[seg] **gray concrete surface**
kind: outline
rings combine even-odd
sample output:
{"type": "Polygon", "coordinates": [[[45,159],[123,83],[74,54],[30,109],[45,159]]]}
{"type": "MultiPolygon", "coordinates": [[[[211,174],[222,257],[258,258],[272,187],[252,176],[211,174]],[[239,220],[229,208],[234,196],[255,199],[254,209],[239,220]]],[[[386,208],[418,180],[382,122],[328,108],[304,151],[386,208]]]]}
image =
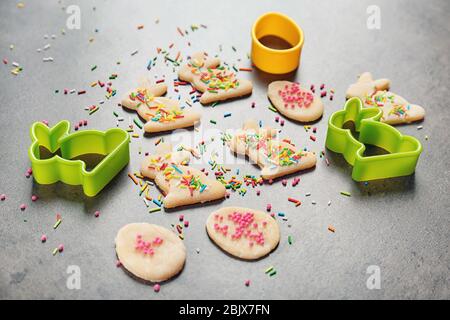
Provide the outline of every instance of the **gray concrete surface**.
{"type": "MultiPolygon", "coordinates": [[[[224,1],[211,3],[204,1],[26,1],[23,9],[16,8],[17,1],[0,1],[0,57],[9,59],[8,65],[0,64],[0,91],[1,111],[0,193],[7,194],[7,200],[0,203],[0,298],[5,299],[221,299],[327,299],[450,298],[449,211],[449,130],[450,112],[448,108],[450,3],[444,0],[422,1],[224,1]],[[254,82],[254,91],[251,97],[221,104],[213,108],[194,105],[203,115],[202,128],[239,128],[245,118],[254,118],[279,128],[297,144],[319,151],[323,150],[328,116],[343,106],[345,89],[363,71],[372,71],[374,76],[391,78],[393,91],[426,108],[427,114],[421,131],[414,125],[400,126],[400,130],[421,140],[424,148],[415,176],[372,182],[367,186],[350,180],[351,169],[340,156],[328,153],[330,167],[320,158],[315,170],[299,175],[302,182],[295,188],[282,186],[281,182],[263,186],[260,198],[250,187],[244,197],[234,193],[225,202],[186,208],[174,212],[149,214],[135,187],[125,174],[136,170],[143,156],[137,150],[154,151],[154,136],[132,139],[130,165],[100,195],[92,199],[84,197],[80,189],[62,185],[40,186],[24,176],[28,167],[29,127],[35,121],[46,119],[53,124],[62,119],[74,121],[89,119],[88,128],[105,129],[115,126],[114,110],[127,119],[135,116],[116,106],[122,96],[141,76],[174,78],[172,67],[165,67],[160,56],[155,67],[147,71],[147,60],[156,56],[156,47],[166,48],[173,42],[172,57],[179,49],[184,57],[198,50],[205,50],[236,66],[249,66],[250,27],[260,14],[273,10],[287,13],[303,27],[306,37],[300,70],[289,77],[306,84],[325,84],[336,91],[334,101],[325,100],[325,115],[318,123],[317,142],[312,142],[303,127],[287,120],[283,128],[274,122],[274,114],[267,109],[266,85],[276,77],[256,72],[240,74],[254,82]],[[157,295],[152,288],[133,279],[115,266],[114,237],[119,228],[126,223],[144,221],[168,227],[176,221],[181,212],[191,222],[184,239],[188,252],[186,267],[177,278],[164,284],[157,295]],[[267,258],[254,262],[239,261],[223,254],[207,237],[203,224],[211,211],[225,205],[239,205],[262,209],[271,202],[274,212],[285,212],[288,222],[280,220],[282,238],[279,247],[267,258]],[[89,117],[83,108],[104,99],[104,89],[90,87],[91,81],[104,80],[113,72],[119,75],[113,82],[118,94],[106,102],[97,113],[89,117]],[[68,16],[62,7],[77,3],[81,10],[81,30],[68,30],[65,24],[68,16]],[[368,30],[366,8],[373,3],[381,8],[381,30],[368,30]],[[69,265],[79,266],[81,271],[81,290],[69,290],[66,285],[69,265]],[[366,286],[369,265],[380,266],[381,290],[369,290],[366,286]],[[176,26],[186,30],[192,24],[208,25],[182,38],[177,32],[176,26]],[[20,63],[24,70],[16,77],[10,73],[13,61],[20,63]],[[88,91],[83,95],[62,95],[63,88],[88,91]],[[288,195],[302,199],[303,205],[297,208],[287,201],[288,195]],[[270,279],[263,271],[272,264],[279,273],[270,279]],[[66,245],[63,253],[52,257],[52,249],[60,243],[66,245]],[[64,220],[57,230],[52,229],[58,211],[64,220]],[[340,196],[340,190],[351,191],[352,197],[340,196]],[[31,194],[38,194],[41,199],[31,204],[31,194]],[[43,232],[49,237],[46,244],[39,242],[43,232]],[[56,34],[56,39],[44,39],[44,34],[56,34]],[[23,213],[18,209],[21,203],[29,205],[23,213]],[[43,62],[42,57],[54,57],[54,62],[43,62]],[[294,237],[293,246],[287,243],[288,234],[294,237]],[[48,50],[38,53],[48,42],[52,45],[48,50]],[[336,233],[327,232],[328,224],[335,227],[336,233]],[[102,211],[99,219],[92,216],[95,210],[102,211]],[[251,279],[251,287],[244,287],[245,279],[251,279]],[[223,119],[224,112],[231,112],[233,116],[223,119]],[[209,119],[217,119],[217,125],[210,124],[209,119]],[[249,107],[254,100],[257,108],[249,107]],[[136,30],[141,23],[145,29],[136,30]]],[[[259,169],[248,163],[226,165],[243,173],[257,174],[259,169]]],[[[188,96],[188,87],[179,89],[183,100],[188,96]]],[[[188,131],[187,137],[195,136],[196,131],[188,131]]],[[[172,90],[168,96],[178,97],[172,90]]]]}

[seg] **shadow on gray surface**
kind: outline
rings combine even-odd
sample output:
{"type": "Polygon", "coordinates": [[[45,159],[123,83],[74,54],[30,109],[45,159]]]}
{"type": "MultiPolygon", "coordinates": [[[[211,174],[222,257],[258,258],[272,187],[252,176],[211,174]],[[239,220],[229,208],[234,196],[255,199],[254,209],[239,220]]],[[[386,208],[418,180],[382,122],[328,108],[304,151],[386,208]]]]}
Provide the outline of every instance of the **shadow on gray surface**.
{"type": "MultiPolygon", "coordinates": [[[[360,182],[352,180],[355,186],[361,193],[369,196],[387,193],[393,194],[404,193],[414,193],[415,187],[415,174],[411,174],[413,175],[392,178],[372,180],[367,182],[360,182]]],[[[342,155],[331,151],[327,149],[326,152],[327,156],[331,161],[330,165],[335,167],[334,172],[338,172],[339,175],[345,176],[349,179],[351,179],[352,171],[352,166],[348,164],[342,155]]]]}
{"type": "Polygon", "coordinates": [[[97,208],[102,207],[102,205],[111,195],[120,191],[120,185],[119,181],[127,170],[128,164],[107,184],[103,190],[93,197],[89,197],[84,194],[82,186],[80,185],[75,186],[66,184],[62,182],[58,182],[53,184],[45,185],[36,183],[33,179],[31,194],[38,195],[40,199],[47,200],[52,200],[60,198],[73,202],[84,203],[84,212],[87,214],[91,214],[97,208]]]}

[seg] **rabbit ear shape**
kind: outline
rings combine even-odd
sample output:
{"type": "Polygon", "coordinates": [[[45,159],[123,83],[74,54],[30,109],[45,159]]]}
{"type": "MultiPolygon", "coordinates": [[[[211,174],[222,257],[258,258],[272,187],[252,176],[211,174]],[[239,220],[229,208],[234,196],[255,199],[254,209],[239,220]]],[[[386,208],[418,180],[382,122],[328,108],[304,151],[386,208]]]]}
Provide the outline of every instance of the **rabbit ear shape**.
{"type": "Polygon", "coordinates": [[[167,91],[167,85],[163,83],[152,85],[147,77],[144,76],[138,79],[138,88],[143,88],[147,89],[148,92],[154,96],[158,97],[164,95],[167,91]]]}
{"type": "Polygon", "coordinates": [[[383,79],[378,79],[374,81],[375,87],[377,91],[388,90],[389,90],[390,86],[390,80],[385,78],[381,78],[383,79]]]}
{"type": "Polygon", "coordinates": [[[152,85],[148,87],[148,92],[154,96],[157,97],[163,96],[167,91],[167,85],[163,83],[159,83],[159,84],[152,85]]]}
{"type": "Polygon", "coordinates": [[[373,77],[371,73],[369,72],[365,72],[361,74],[358,79],[357,83],[362,83],[373,82],[373,77]]]}
{"type": "Polygon", "coordinates": [[[39,145],[44,147],[53,153],[57,151],[60,147],[59,140],[64,136],[69,134],[70,124],[67,120],[63,120],[56,124],[54,127],[50,128],[41,122],[36,122],[32,125],[30,134],[33,142],[36,141],[39,145]]]}

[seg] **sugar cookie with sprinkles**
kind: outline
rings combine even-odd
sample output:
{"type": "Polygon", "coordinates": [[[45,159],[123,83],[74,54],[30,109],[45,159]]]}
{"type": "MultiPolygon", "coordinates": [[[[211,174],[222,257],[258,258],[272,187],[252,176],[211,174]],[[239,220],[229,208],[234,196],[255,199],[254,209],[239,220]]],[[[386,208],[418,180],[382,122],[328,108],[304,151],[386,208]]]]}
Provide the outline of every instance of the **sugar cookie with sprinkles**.
{"type": "Polygon", "coordinates": [[[278,224],[275,219],[268,214],[257,210],[240,207],[224,207],[210,214],[206,223],[206,229],[209,236],[214,243],[226,252],[241,259],[250,260],[255,260],[266,256],[276,248],[280,240],[280,232],[278,224]]]}
{"type": "Polygon", "coordinates": [[[235,73],[220,64],[220,60],[216,58],[209,58],[204,52],[200,52],[194,54],[186,64],[180,68],[178,75],[179,79],[185,81],[190,82],[194,88],[202,93],[199,101],[203,104],[210,104],[214,102],[226,100],[248,95],[252,93],[252,84],[249,80],[243,79],[237,79],[235,73]]]}
{"type": "Polygon", "coordinates": [[[324,106],[321,99],[311,91],[294,82],[286,81],[274,81],[268,85],[268,97],[277,110],[283,115],[293,120],[301,122],[311,122],[319,119],[322,115],[324,110],[324,106]]]}
{"type": "Polygon", "coordinates": [[[134,90],[129,92],[122,100],[121,105],[126,108],[137,112],[141,118],[145,120],[144,128],[145,132],[153,133],[158,132],[169,131],[181,128],[192,127],[200,120],[200,114],[188,109],[181,109],[178,101],[161,96],[167,92],[167,86],[162,83],[154,85],[146,85],[139,87],[134,90]]]}
{"type": "Polygon", "coordinates": [[[167,280],[173,277],[181,272],[184,266],[186,258],[186,250],[182,240],[173,232],[163,227],[157,225],[145,223],[130,223],[121,228],[118,232],[115,241],[115,247],[117,256],[122,266],[129,272],[140,279],[153,282],[159,282],[167,280]]]}
{"type": "Polygon", "coordinates": [[[417,121],[423,120],[425,116],[425,112],[424,108],[418,105],[412,104],[402,97],[389,91],[390,85],[390,81],[387,79],[381,79],[373,80],[372,74],[368,72],[364,72],[359,78],[357,82],[349,86],[346,93],[346,98],[357,97],[363,101],[365,107],[380,107],[383,111],[381,122],[387,123],[392,125],[409,123],[417,121]]]}
{"type": "Polygon", "coordinates": [[[165,208],[171,208],[216,200],[225,198],[226,190],[223,184],[216,180],[210,179],[201,171],[195,168],[188,166],[189,160],[189,153],[186,151],[169,152],[170,145],[166,144],[157,149],[156,155],[151,155],[144,160],[141,167],[141,174],[149,179],[153,179],[165,196],[163,203],[165,208]]]}
{"type": "Polygon", "coordinates": [[[280,141],[277,137],[277,131],[270,128],[260,128],[255,121],[250,120],[244,123],[243,130],[238,130],[228,143],[231,150],[238,154],[247,155],[251,161],[257,164],[261,169],[261,175],[263,179],[269,180],[311,168],[316,165],[316,155],[312,152],[298,149],[286,139],[280,141]]]}

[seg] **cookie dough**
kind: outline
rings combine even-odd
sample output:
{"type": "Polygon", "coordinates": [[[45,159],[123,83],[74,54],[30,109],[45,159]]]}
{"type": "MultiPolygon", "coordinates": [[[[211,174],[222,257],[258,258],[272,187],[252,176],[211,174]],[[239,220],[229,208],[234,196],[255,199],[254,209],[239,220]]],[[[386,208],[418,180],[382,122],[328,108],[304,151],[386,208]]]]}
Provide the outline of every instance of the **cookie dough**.
{"type": "Polygon", "coordinates": [[[312,152],[299,150],[293,145],[284,140],[277,139],[276,134],[276,130],[269,128],[260,128],[255,121],[249,120],[244,125],[243,129],[238,131],[228,143],[231,150],[236,153],[248,156],[250,160],[258,165],[261,169],[261,174],[262,178],[267,180],[276,178],[296,172],[314,167],[316,163],[316,155],[312,152]]]}
{"type": "Polygon", "coordinates": [[[372,73],[366,72],[361,74],[357,82],[349,86],[346,93],[346,98],[357,97],[363,101],[365,107],[381,107],[384,113],[379,121],[393,125],[400,124],[409,123],[422,120],[425,116],[425,112],[424,108],[418,105],[410,104],[407,100],[400,96],[389,91],[390,83],[389,79],[383,79],[373,80],[372,73]]]}
{"type": "Polygon", "coordinates": [[[202,118],[200,114],[188,109],[181,109],[179,105],[179,101],[170,99],[162,96],[167,92],[167,85],[161,84],[141,86],[134,90],[129,92],[122,100],[121,105],[126,108],[137,112],[141,118],[145,120],[144,131],[151,133],[175,130],[181,128],[191,127],[202,118]]]}
{"type": "Polygon", "coordinates": [[[201,92],[200,103],[205,104],[209,104],[217,101],[221,101],[248,95],[252,93],[252,84],[249,80],[241,79],[237,79],[235,73],[220,65],[220,60],[216,58],[209,58],[204,52],[199,52],[194,54],[188,62],[180,68],[178,75],[179,79],[185,81],[190,82],[194,88],[201,92]]]}
{"type": "Polygon", "coordinates": [[[206,222],[206,229],[209,236],[221,249],[230,254],[241,259],[252,260],[258,259],[267,255],[277,247],[280,239],[280,232],[278,224],[274,218],[264,212],[252,209],[239,207],[225,207],[211,213],[206,222]]]}
{"type": "Polygon", "coordinates": [[[321,99],[310,90],[303,87],[297,83],[286,81],[274,81],[268,85],[268,97],[273,105],[280,113],[289,118],[301,122],[310,122],[319,119],[322,115],[324,110],[324,106],[321,99]]]}
{"type": "Polygon", "coordinates": [[[182,240],[174,233],[167,229],[157,225],[145,223],[132,223],[126,225],[120,229],[116,236],[115,243],[117,256],[124,268],[137,277],[144,280],[154,282],[160,282],[170,279],[182,271],[186,258],[186,250],[182,240]]]}

